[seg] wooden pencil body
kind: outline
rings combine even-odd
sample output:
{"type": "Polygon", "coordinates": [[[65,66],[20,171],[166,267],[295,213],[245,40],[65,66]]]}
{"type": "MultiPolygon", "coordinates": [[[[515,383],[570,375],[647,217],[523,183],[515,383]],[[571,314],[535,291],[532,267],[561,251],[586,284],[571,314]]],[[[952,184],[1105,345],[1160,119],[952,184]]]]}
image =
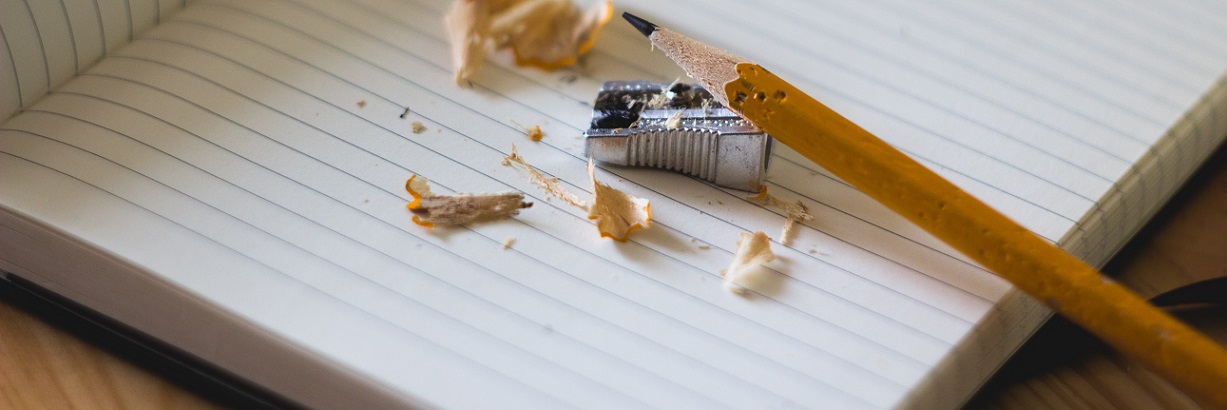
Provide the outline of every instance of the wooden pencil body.
{"type": "Polygon", "coordinates": [[[772,136],[906,218],[1131,357],[1137,358],[1215,407],[1227,408],[1227,350],[1156,308],[1076,258],[1029,231],[852,122],[754,63],[740,63],[735,67],[739,77],[724,85],[730,106],[772,136]]]}

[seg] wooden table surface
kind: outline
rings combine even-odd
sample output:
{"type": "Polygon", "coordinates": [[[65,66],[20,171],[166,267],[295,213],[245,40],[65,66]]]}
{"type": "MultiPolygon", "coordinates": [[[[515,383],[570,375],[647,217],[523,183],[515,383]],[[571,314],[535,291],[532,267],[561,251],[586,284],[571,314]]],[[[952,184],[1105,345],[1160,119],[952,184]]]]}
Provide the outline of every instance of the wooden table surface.
{"type": "MultiPolygon", "coordinates": [[[[6,304],[0,302],[0,409],[91,409],[150,408],[191,409],[214,408],[213,404],[84,342],[6,304]]],[[[1048,408],[1198,408],[1196,403],[1151,372],[1095,343],[1079,330],[1057,321],[1049,324],[997,375],[969,406],[975,408],[1043,409],[1048,408]]],[[[1119,280],[1147,297],[1205,278],[1227,276],[1227,170],[1225,148],[1196,182],[1185,191],[1143,235],[1127,248],[1113,270],[1119,280]]],[[[1227,344],[1227,308],[1217,307],[1181,311],[1179,316],[1220,342],[1227,344]]]]}

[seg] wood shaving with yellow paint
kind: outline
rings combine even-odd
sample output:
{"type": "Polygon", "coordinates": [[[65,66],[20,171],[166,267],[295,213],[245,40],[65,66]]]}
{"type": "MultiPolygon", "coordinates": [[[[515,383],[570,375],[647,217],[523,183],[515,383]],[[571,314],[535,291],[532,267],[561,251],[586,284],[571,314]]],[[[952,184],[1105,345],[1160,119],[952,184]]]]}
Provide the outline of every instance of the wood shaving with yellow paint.
{"type": "Polygon", "coordinates": [[[612,18],[613,10],[612,1],[601,1],[586,10],[576,7],[572,0],[455,0],[451,9],[444,18],[452,48],[452,58],[456,83],[465,86],[483,63],[487,50],[511,50],[517,65],[537,67],[550,70],[575,64],[580,56],[592,47],[600,30],[612,18]]]}
{"type": "Polygon", "coordinates": [[[588,171],[593,187],[594,196],[592,205],[589,209],[588,219],[595,220],[601,236],[610,238],[620,242],[626,241],[631,231],[651,226],[650,201],[644,198],[639,198],[623,192],[597,180],[595,176],[595,166],[593,161],[589,158],[588,171]]]}
{"type": "Polygon", "coordinates": [[[426,179],[413,175],[406,182],[405,188],[414,200],[405,206],[414,214],[412,221],[417,224],[426,227],[458,225],[474,222],[502,219],[517,215],[520,209],[531,207],[533,203],[524,201],[524,196],[520,193],[509,192],[505,193],[481,194],[460,193],[446,196],[432,194],[426,179]]]}
{"type": "Polygon", "coordinates": [[[526,134],[532,141],[537,142],[543,140],[543,132],[540,125],[535,125],[531,127],[525,127],[526,134]]]}

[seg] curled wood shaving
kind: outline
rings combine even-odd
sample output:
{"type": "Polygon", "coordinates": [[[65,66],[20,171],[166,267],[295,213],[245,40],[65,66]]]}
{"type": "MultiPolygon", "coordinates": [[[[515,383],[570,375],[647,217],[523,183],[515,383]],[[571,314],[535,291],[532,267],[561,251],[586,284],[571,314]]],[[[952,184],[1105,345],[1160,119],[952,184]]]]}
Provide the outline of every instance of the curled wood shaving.
{"type": "Polygon", "coordinates": [[[525,171],[528,175],[531,182],[544,190],[549,194],[559,198],[571,205],[587,210],[588,206],[585,202],[562,186],[559,182],[558,178],[550,178],[545,176],[526,162],[518,153],[517,149],[513,143],[510,155],[503,159],[502,164],[507,166],[518,167],[525,171]]]}
{"type": "Polygon", "coordinates": [[[631,231],[650,226],[651,222],[650,201],[627,194],[595,179],[595,166],[593,161],[590,157],[588,165],[588,171],[593,187],[594,196],[592,205],[589,209],[588,219],[595,220],[601,236],[610,238],[622,242],[626,241],[631,231]]]}
{"type": "Polygon", "coordinates": [[[612,1],[601,1],[586,10],[578,9],[571,0],[454,0],[452,10],[444,17],[452,47],[452,56],[456,82],[464,86],[483,62],[487,46],[496,50],[511,49],[516,62],[519,66],[533,66],[549,70],[575,64],[580,56],[592,47],[600,30],[612,16],[612,1]]]}
{"type": "Polygon", "coordinates": [[[651,226],[650,200],[632,196],[596,180],[594,162],[589,159],[588,170],[594,193],[591,206],[560,185],[558,178],[547,178],[524,160],[513,144],[511,154],[505,157],[502,163],[508,166],[519,167],[528,174],[530,181],[544,190],[549,194],[588,212],[588,218],[595,221],[601,237],[607,237],[624,243],[632,231],[651,226]]]}
{"type": "Polygon", "coordinates": [[[804,205],[801,201],[790,203],[779,199],[769,194],[765,185],[762,190],[757,195],[747,198],[760,204],[776,207],[785,211],[787,215],[780,237],[780,244],[787,245],[791,240],[796,224],[800,222],[813,220],[815,218],[808,211],[808,207],[804,205]]]}
{"type": "Polygon", "coordinates": [[[414,174],[406,182],[405,188],[414,200],[405,206],[414,214],[412,221],[416,224],[430,228],[436,225],[458,225],[472,222],[507,218],[518,214],[520,209],[531,207],[532,202],[525,202],[523,194],[510,192],[505,193],[479,194],[459,193],[455,195],[440,196],[432,194],[425,178],[419,178],[414,174]]]}
{"type": "Polygon", "coordinates": [[[770,238],[764,233],[760,231],[753,234],[745,233],[740,234],[733,260],[729,267],[723,273],[725,289],[739,295],[744,295],[747,289],[755,287],[755,283],[760,280],[763,272],[762,265],[773,260],[775,256],[770,247],[770,238]]]}

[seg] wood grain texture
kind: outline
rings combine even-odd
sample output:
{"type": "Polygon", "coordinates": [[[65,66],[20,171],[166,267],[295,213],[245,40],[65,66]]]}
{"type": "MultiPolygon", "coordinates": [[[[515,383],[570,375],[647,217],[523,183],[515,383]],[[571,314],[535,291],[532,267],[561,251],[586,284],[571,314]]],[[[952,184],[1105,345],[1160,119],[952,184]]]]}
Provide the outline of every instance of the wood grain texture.
{"type": "MultiPolygon", "coordinates": [[[[1077,328],[1049,324],[1027,346],[1055,340],[1081,340],[1091,348],[1072,357],[1053,351],[1062,347],[1058,342],[1049,349],[1025,349],[1012,359],[989,387],[980,393],[970,406],[976,408],[1022,409],[1096,408],[1145,409],[1194,409],[1202,407],[1186,395],[1138,363],[1124,358],[1090,339],[1077,328]],[[1025,366],[1019,365],[1027,362],[1044,364],[1025,366]]],[[[1221,149],[1203,172],[1205,178],[1190,186],[1183,199],[1173,204],[1169,214],[1158,221],[1158,228],[1144,235],[1124,251],[1122,262],[1109,272],[1119,281],[1147,298],[1196,281],[1227,276],[1227,149],[1221,149]]],[[[1178,309],[1177,316],[1219,343],[1227,346],[1227,306],[1178,309]]]]}
{"type": "MultiPolygon", "coordinates": [[[[0,408],[9,409],[202,409],[215,408],[212,404],[106,352],[93,347],[25,313],[0,302],[0,408]]],[[[1172,409],[1199,408],[1196,402],[1141,366],[1115,354],[1103,346],[1086,341],[1088,336],[1073,327],[1046,326],[1028,346],[1039,344],[1045,339],[1072,342],[1056,345],[1075,350],[1078,339],[1090,347],[1068,358],[1053,361],[1052,356],[1069,356],[1042,349],[1023,350],[972,403],[971,408],[1027,409],[1110,408],[1135,409],[1167,408],[1172,409]],[[1020,371],[1018,363],[1042,363],[1020,371]]],[[[1226,156],[1219,153],[1205,180],[1194,186],[1186,200],[1176,203],[1169,217],[1160,221],[1161,227],[1142,237],[1139,245],[1125,249],[1130,255],[1116,273],[1119,281],[1147,297],[1202,279],[1227,276],[1227,175],[1226,156]]],[[[1227,308],[1187,310],[1178,315],[1220,343],[1227,344],[1227,308]]]]}
{"type": "Polygon", "coordinates": [[[11,409],[214,409],[214,405],[122,360],[7,304],[0,303],[0,408],[11,409]]]}

